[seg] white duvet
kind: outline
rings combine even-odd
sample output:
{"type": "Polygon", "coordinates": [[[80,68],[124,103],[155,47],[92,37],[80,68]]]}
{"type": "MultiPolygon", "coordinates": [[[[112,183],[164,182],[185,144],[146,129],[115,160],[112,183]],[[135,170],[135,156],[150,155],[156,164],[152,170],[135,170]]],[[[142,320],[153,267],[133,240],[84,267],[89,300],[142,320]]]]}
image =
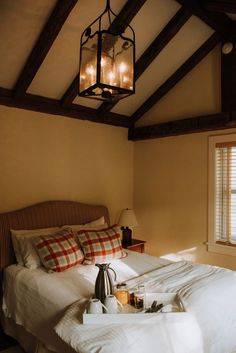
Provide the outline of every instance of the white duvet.
{"type": "Polygon", "coordinates": [[[177,313],[174,319],[168,319],[164,322],[157,318],[153,319],[148,325],[127,325],[122,328],[97,326],[93,327],[86,327],[79,323],[79,314],[80,310],[78,304],[82,302],[83,298],[89,298],[94,291],[94,284],[98,269],[93,266],[82,266],[68,270],[63,273],[49,274],[40,269],[30,270],[17,266],[11,266],[6,270],[3,308],[6,316],[11,317],[19,324],[23,325],[27,330],[38,337],[50,348],[58,352],[66,352],[67,347],[72,347],[76,351],[82,353],[114,353],[118,352],[137,353],[151,352],[160,353],[203,353],[236,353],[236,273],[232,271],[215,267],[185,262],[172,263],[147,255],[130,252],[128,258],[113,261],[111,266],[117,271],[118,281],[126,281],[131,285],[138,282],[144,283],[149,291],[163,291],[174,292],[178,291],[189,314],[180,317],[177,313]],[[68,344],[63,346],[63,340],[68,344]]]}
{"type": "Polygon", "coordinates": [[[55,328],[56,331],[60,337],[74,348],[76,352],[85,353],[144,353],[148,352],[153,353],[203,353],[203,342],[200,328],[197,323],[193,315],[189,314],[183,314],[173,313],[157,315],[140,323],[131,324],[127,323],[104,325],[100,324],[96,325],[86,325],[80,324],[81,320],[81,308],[85,307],[83,301],[78,301],[71,306],[55,328]]]}

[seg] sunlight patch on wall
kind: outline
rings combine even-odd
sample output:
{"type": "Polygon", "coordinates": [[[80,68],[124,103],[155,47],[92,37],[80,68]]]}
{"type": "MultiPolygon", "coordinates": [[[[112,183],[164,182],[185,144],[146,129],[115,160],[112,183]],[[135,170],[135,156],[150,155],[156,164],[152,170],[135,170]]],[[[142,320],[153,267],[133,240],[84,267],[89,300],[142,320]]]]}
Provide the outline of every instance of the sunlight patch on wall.
{"type": "Polygon", "coordinates": [[[190,261],[196,261],[196,255],[197,247],[193,247],[193,248],[186,249],[175,253],[171,253],[161,256],[161,258],[173,261],[179,261],[183,260],[190,261]]]}

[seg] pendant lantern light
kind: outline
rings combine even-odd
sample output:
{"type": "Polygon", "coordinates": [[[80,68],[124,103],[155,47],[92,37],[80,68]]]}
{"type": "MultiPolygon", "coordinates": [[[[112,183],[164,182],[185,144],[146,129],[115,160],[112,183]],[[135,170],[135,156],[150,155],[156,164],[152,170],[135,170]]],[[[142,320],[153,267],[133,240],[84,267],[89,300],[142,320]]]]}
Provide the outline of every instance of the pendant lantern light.
{"type": "Polygon", "coordinates": [[[85,29],[81,36],[80,49],[79,91],[79,96],[91,98],[105,101],[118,100],[127,97],[135,92],[134,72],[135,56],[135,34],[131,26],[124,22],[120,22],[110,7],[110,0],[107,0],[104,12],[85,29]]]}

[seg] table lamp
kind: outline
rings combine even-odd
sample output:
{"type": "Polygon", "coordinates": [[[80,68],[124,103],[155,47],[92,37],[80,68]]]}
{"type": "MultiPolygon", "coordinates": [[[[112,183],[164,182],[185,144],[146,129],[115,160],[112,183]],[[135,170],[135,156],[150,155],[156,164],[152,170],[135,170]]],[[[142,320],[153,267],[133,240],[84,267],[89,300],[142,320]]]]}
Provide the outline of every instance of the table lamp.
{"type": "Polygon", "coordinates": [[[133,227],[138,226],[138,223],[135,214],[133,210],[128,208],[123,210],[122,209],[118,223],[119,226],[120,224],[122,231],[122,245],[124,246],[131,245],[132,241],[132,230],[128,227],[133,227]]]}

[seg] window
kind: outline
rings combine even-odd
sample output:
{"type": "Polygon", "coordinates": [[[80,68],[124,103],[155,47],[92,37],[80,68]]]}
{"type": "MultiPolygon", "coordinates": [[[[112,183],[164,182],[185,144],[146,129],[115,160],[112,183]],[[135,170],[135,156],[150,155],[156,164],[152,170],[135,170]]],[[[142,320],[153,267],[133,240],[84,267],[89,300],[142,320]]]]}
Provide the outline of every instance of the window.
{"type": "Polygon", "coordinates": [[[229,135],[209,137],[209,198],[208,221],[209,225],[208,230],[208,250],[219,253],[232,255],[236,255],[236,134],[231,134],[229,135]]]}

